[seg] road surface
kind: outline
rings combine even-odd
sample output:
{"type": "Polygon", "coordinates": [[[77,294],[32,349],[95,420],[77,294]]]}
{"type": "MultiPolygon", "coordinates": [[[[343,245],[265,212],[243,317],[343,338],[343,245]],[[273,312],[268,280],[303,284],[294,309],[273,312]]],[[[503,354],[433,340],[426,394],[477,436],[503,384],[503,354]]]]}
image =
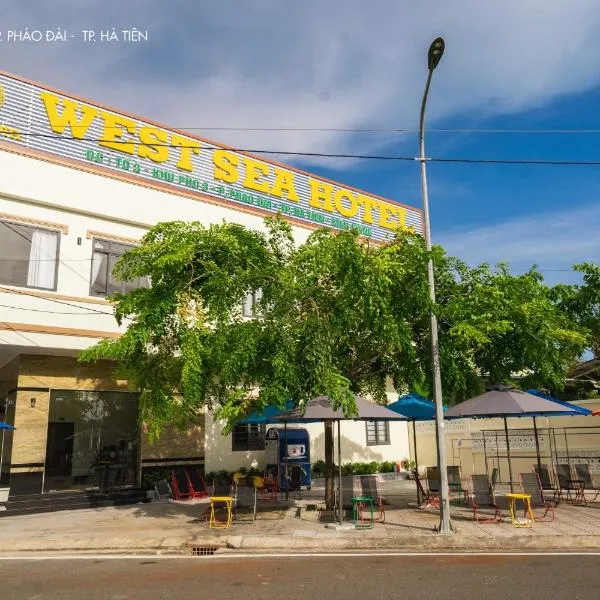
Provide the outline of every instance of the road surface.
{"type": "Polygon", "coordinates": [[[284,557],[269,558],[259,557],[222,558],[214,557],[175,558],[171,559],[149,557],[108,559],[99,557],[82,560],[0,560],[0,599],[5,600],[132,600],[136,599],[245,600],[393,600],[401,599],[450,600],[525,600],[529,599],[576,600],[596,599],[600,597],[599,555],[537,555],[525,556],[455,555],[284,557]]]}

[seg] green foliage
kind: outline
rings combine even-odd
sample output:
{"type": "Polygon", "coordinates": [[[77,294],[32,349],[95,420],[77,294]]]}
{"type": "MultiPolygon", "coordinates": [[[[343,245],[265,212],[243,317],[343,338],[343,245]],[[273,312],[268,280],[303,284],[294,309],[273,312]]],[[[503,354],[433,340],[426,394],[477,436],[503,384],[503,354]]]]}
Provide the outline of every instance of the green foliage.
{"type": "MultiPolygon", "coordinates": [[[[125,280],[150,276],[152,287],[115,297],[117,321],[132,321],[120,339],[104,341],[82,353],[81,360],[113,359],[131,386],[141,392],[142,417],[155,437],[167,423],[184,426],[207,406],[228,423],[226,430],[242,417],[271,405],[283,407],[290,398],[296,405],[325,394],[350,417],[355,414],[354,394],[367,394],[385,404],[390,380],[397,391],[415,391],[431,396],[430,303],[427,280],[427,253],[421,236],[403,232],[387,245],[372,246],[352,231],[317,230],[298,248],[293,243],[290,225],[281,218],[267,219],[265,234],[227,223],[205,227],[201,223],[161,223],[148,232],[139,247],[127,253],[117,264],[117,275],[125,280]],[[257,319],[243,319],[240,309],[247,293],[262,290],[257,319]]],[[[547,288],[536,270],[514,277],[503,264],[493,270],[487,265],[472,269],[435,247],[432,254],[435,265],[441,361],[445,403],[451,404],[482,391],[482,375],[492,383],[504,382],[516,373],[525,374],[527,384],[550,387],[561,381],[570,362],[579,356],[586,344],[587,326],[565,310],[567,293],[547,288]]]]}
{"type": "Polygon", "coordinates": [[[312,475],[316,477],[322,476],[325,472],[325,468],[326,466],[325,461],[321,460],[317,460],[312,466],[312,475]]]}
{"type": "Polygon", "coordinates": [[[600,357],[600,266],[592,263],[583,263],[574,266],[574,270],[581,274],[582,282],[576,285],[557,285],[553,290],[553,297],[569,317],[577,322],[588,331],[588,345],[596,358],[600,357]]]}
{"type": "Polygon", "coordinates": [[[262,476],[263,471],[255,468],[250,468],[242,467],[234,471],[221,470],[216,472],[210,472],[205,475],[204,480],[206,485],[212,485],[213,481],[224,482],[231,482],[235,473],[240,473],[248,477],[262,476]]]}
{"type": "MultiPolygon", "coordinates": [[[[381,462],[375,461],[369,462],[359,462],[353,463],[351,462],[342,464],[342,476],[362,475],[384,473],[391,473],[395,472],[395,467],[396,463],[393,461],[385,461],[381,462]]],[[[313,477],[322,477],[325,470],[325,465],[324,461],[316,461],[312,466],[311,470],[313,477]]],[[[335,466],[336,473],[337,475],[337,466],[335,466]]]]}
{"type": "MultiPolygon", "coordinates": [[[[519,376],[522,387],[562,387],[566,373],[572,361],[581,355],[587,343],[586,330],[560,308],[555,299],[555,291],[543,283],[542,275],[534,268],[521,275],[512,275],[506,264],[499,264],[494,271],[486,264],[473,269],[457,268],[458,278],[451,282],[442,297],[443,304],[440,308],[440,319],[444,336],[441,342],[442,353],[458,352],[457,364],[468,360],[491,384],[510,383],[514,376],[519,376]]],[[[455,375],[450,370],[445,372],[445,383],[455,375]]],[[[468,363],[464,363],[461,368],[468,369],[468,363]]],[[[449,385],[457,390],[459,385],[449,385]]]]}

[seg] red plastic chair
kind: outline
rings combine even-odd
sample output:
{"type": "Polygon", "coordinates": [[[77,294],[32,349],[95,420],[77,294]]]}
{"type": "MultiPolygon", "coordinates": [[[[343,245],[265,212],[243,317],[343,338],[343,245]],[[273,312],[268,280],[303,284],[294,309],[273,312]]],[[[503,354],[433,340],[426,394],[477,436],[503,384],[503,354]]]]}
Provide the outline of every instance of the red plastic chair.
{"type": "Polygon", "coordinates": [[[198,469],[191,469],[185,471],[191,496],[191,498],[205,498],[209,496],[209,494],[204,481],[200,472],[198,469]]]}
{"type": "Polygon", "coordinates": [[[187,474],[183,470],[171,471],[171,486],[173,494],[175,500],[184,500],[192,498],[192,493],[191,486],[187,474]]]}

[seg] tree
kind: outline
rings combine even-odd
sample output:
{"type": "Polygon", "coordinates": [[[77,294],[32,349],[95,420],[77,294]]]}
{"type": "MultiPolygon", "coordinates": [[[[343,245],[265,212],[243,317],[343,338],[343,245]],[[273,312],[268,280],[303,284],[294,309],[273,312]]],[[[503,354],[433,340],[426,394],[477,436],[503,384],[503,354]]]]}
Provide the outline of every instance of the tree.
{"type": "Polygon", "coordinates": [[[585,262],[574,266],[574,270],[582,274],[582,283],[574,285],[557,285],[553,290],[553,296],[555,301],[560,307],[572,320],[577,322],[589,332],[589,347],[595,358],[600,357],[600,265],[585,262]]]}
{"type": "MultiPolygon", "coordinates": [[[[155,436],[166,423],[184,423],[206,405],[227,422],[226,431],[247,414],[274,405],[283,408],[288,399],[298,404],[320,395],[327,396],[350,417],[355,413],[355,394],[369,394],[375,401],[386,402],[386,383],[391,380],[397,391],[430,390],[429,311],[426,246],[419,235],[403,232],[387,245],[372,245],[352,231],[317,230],[299,247],[295,246],[289,224],[281,218],[267,219],[265,234],[234,224],[162,223],[147,233],[139,247],[128,252],[116,265],[116,275],[125,281],[148,276],[153,286],[115,297],[117,321],[129,317],[132,323],[119,339],[102,341],[82,354],[82,360],[116,359],[120,372],[141,394],[142,415],[155,436]],[[261,290],[255,319],[244,319],[240,309],[247,294],[261,290]]],[[[555,313],[541,281],[533,272],[519,280],[504,270],[494,273],[486,266],[473,270],[436,247],[433,251],[437,280],[442,372],[445,397],[456,401],[480,391],[480,369],[493,378],[503,378],[513,371],[532,370],[541,381],[557,378],[578,343],[577,333],[568,329],[568,320],[555,313]]],[[[330,430],[326,436],[327,505],[333,505],[333,449],[330,430]]]]}
{"type": "Polygon", "coordinates": [[[556,299],[556,290],[544,284],[542,275],[534,268],[520,275],[511,275],[507,264],[500,263],[494,271],[486,264],[470,270],[463,265],[457,266],[458,279],[442,297],[440,310],[447,332],[444,346],[451,352],[458,352],[464,357],[470,357],[471,363],[490,384],[514,382],[516,375],[523,387],[546,387],[559,390],[563,387],[565,374],[574,360],[581,356],[587,344],[587,329],[563,309],[556,299]]]}

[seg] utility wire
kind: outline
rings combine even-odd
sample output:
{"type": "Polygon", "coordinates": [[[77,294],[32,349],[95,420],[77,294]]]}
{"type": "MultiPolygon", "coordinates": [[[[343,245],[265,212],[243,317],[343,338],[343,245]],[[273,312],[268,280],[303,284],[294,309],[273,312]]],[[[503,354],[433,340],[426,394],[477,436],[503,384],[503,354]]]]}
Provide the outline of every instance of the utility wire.
{"type": "MultiPolygon", "coordinates": [[[[182,131],[222,131],[253,132],[321,132],[344,133],[402,133],[419,133],[420,129],[412,128],[338,128],[316,127],[230,127],[226,126],[214,127],[200,127],[174,126],[168,125],[165,129],[174,129],[182,131]]],[[[453,129],[427,128],[427,133],[453,133],[476,134],[480,133],[487,134],[558,134],[562,135],[577,134],[600,134],[600,129],[567,129],[552,129],[484,128],[459,128],[453,129]]],[[[70,125],[71,129],[89,128],[89,125],[70,125]]],[[[122,126],[106,126],[106,130],[115,129],[122,130],[122,126]]]]}
{"type": "MultiPolygon", "coordinates": [[[[93,258],[88,258],[84,259],[48,259],[36,260],[36,262],[58,262],[62,263],[67,262],[88,262],[93,261],[93,258]]],[[[566,268],[556,268],[551,267],[547,268],[540,268],[536,270],[543,272],[570,272],[574,269],[566,268]]],[[[0,259],[0,263],[5,262],[29,262],[30,259],[19,259],[3,258],[5,259],[0,259]]]]}
{"type": "MultiPolygon", "coordinates": [[[[267,149],[223,147],[214,145],[192,145],[164,143],[145,144],[151,147],[164,147],[184,149],[213,150],[224,150],[254,154],[263,154],[320,158],[331,158],[369,160],[419,162],[420,158],[410,156],[357,154],[314,152],[288,151],[267,149]]],[[[436,158],[432,157],[424,159],[428,162],[445,163],[527,165],[600,166],[600,161],[582,160],[553,160],[511,159],[484,159],[455,157],[457,158],[436,158]]],[[[101,138],[76,138],[71,136],[61,138],[66,140],[85,143],[94,142],[98,143],[107,142],[113,144],[131,144],[132,140],[108,140],[101,138]]],[[[23,133],[24,136],[56,139],[56,134],[23,133]]]]}
{"type": "MultiPolygon", "coordinates": [[[[65,312],[36,309],[25,307],[21,307],[12,305],[0,304],[0,307],[8,309],[28,311],[29,312],[43,313],[47,314],[64,315],[77,315],[86,316],[90,315],[103,314],[113,316],[109,313],[87,312],[65,312]]],[[[85,310],[82,306],[82,310],[85,310]]]]}
{"type": "MultiPolygon", "coordinates": [[[[40,296],[19,289],[7,288],[3,286],[0,286],[0,291],[18,294],[45,300],[59,304],[72,307],[78,308],[83,311],[96,313],[109,316],[114,316],[114,313],[110,312],[103,311],[92,308],[80,307],[79,305],[72,303],[45,296],[40,296]]],[[[60,314],[65,314],[63,313],[57,313],[60,314]]]]}

